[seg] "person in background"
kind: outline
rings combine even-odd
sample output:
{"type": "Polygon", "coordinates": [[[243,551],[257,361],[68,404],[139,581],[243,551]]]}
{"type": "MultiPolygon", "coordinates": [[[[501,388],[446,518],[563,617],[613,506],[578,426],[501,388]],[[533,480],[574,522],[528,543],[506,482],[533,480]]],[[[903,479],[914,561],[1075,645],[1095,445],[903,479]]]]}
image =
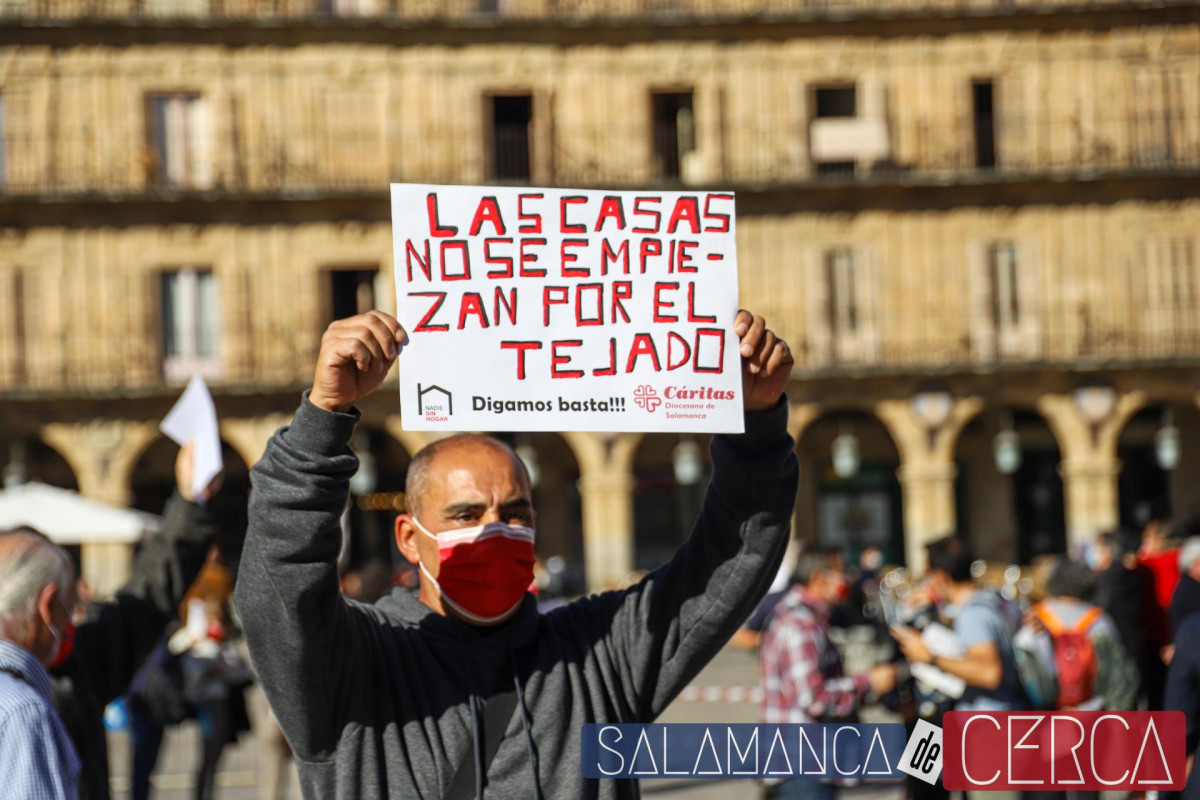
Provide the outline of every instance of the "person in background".
{"type": "Polygon", "coordinates": [[[773,617],[775,610],[790,586],[792,571],[785,562],[780,567],[766,594],[751,614],[730,640],[731,645],[746,650],[756,650],[766,629],[773,617]]]}
{"type": "Polygon", "coordinates": [[[186,698],[194,706],[201,737],[201,754],[194,783],[195,800],[212,800],[219,760],[226,746],[235,742],[239,734],[250,729],[242,691],[251,683],[251,671],[232,643],[228,612],[232,583],[223,568],[210,562],[191,593],[192,599],[187,602],[184,624],[168,641],[168,650],[181,658],[186,698]]]}
{"type": "Polygon", "coordinates": [[[369,605],[373,604],[392,590],[392,573],[387,563],[379,559],[373,559],[365,562],[356,568],[348,571],[341,579],[342,592],[346,597],[369,605]]]}
{"type": "Polygon", "coordinates": [[[966,684],[966,690],[955,706],[956,711],[1004,711],[1020,709],[1024,703],[1016,666],[1012,638],[1015,632],[1003,607],[1003,600],[996,591],[976,587],[971,574],[972,556],[957,537],[949,536],[929,544],[927,578],[930,590],[944,617],[953,617],[953,629],[965,651],[960,658],[935,656],[923,640],[920,633],[910,627],[893,628],[893,632],[906,659],[911,663],[929,663],[946,673],[960,677],[966,684]]]}
{"type": "Polygon", "coordinates": [[[1143,622],[1146,633],[1146,646],[1147,680],[1144,686],[1148,707],[1153,710],[1162,708],[1166,669],[1164,658],[1170,655],[1171,634],[1168,618],[1171,600],[1180,577],[1178,562],[1179,550],[1174,540],[1169,515],[1159,506],[1144,526],[1138,552],[1138,564],[1139,576],[1143,584],[1143,622]]]}
{"type": "MultiPolygon", "coordinates": [[[[1179,569],[1178,565],[1179,549],[1170,518],[1164,513],[1158,512],[1144,525],[1138,552],[1139,563],[1147,567],[1154,575],[1155,598],[1165,614],[1168,608],[1179,578],[1179,569]]],[[[1196,521],[1189,521],[1183,527],[1196,524],[1196,521]]]]}
{"type": "Polygon", "coordinates": [[[1183,793],[1166,793],[1166,797],[1194,799],[1200,797],[1200,769],[1196,768],[1195,761],[1200,738],[1200,612],[1192,614],[1180,624],[1176,636],[1176,650],[1167,675],[1164,710],[1183,712],[1186,720],[1185,749],[1190,774],[1183,793]]]}
{"type": "Polygon", "coordinates": [[[1021,677],[1027,696],[1035,708],[1045,710],[1061,709],[1127,711],[1135,708],[1139,687],[1139,676],[1136,664],[1120,639],[1115,623],[1100,607],[1088,601],[1094,595],[1095,578],[1086,565],[1060,556],[1055,559],[1046,584],[1047,598],[1029,610],[1028,620],[1015,637],[1021,677]]]}
{"type": "Polygon", "coordinates": [[[187,591],[203,565],[212,540],[217,536],[217,518],[208,504],[221,486],[221,474],[198,496],[192,495],[192,446],[181,447],[175,464],[176,492],[167,502],[160,532],[144,543],[133,566],[133,576],[111,601],[95,604],[93,616],[77,627],[72,655],[51,670],[56,685],[54,703],[78,752],[83,766],[79,787],[81,800],[107,800],[110,796],[107,739],[103,722],[104,706],[126,693],[137,671],[155,647],[187,591]]]}
{"type": "Polygon", "coordinates": [[[3,796],[36,800],[72,800],[77,797],[81,763],[65,728],[51,704],[52,683],[48,668],[70,655],[72,641],[75,575],[69,554],[37,532],[23,529],[0,534],[0,785],[3,796]]]}
{"type": "Polygon", "coordinates": [[[1144,598],[1137,568],[1137,533],[1127,530],[1101,533],[1087,554],[1088,565],[1095,573],[1095,588],[1091,601],[1110,617],[1124,646],[1137,667],[1140,687],[1143,693],[1149,680],[1146,630],[1143,623],[1143,603],[1151,601],[1148,597],[1144,598]]]}
{"type": "Polygon", "coordinates": [[[1200,610],[1200,535],[1194,535],[1185,540],[1179,551],[1178,564],[1180,572],[1179,581],[1172,596],[1168,619],[1173,643],[1180,627],[1185,619],[1200,610]]]}
{"type": "MultiPolygon", "coordinates": [[[[891,664],[876,665],[868,673],[851,677],[844,674],[840,654],[829,638],[829,615],[833,606],[845,598],[847,582],[840,556],[834,551],[816,550],[801,555],[795,571],[794,584],[776,606],[774,618],[766,630],[759,655],[761,685],[764,693],[759,718],[766,724],[801,723],[852,720],[860,707],[869,697],[877,697],[891,691],[897,683],[897,667],[891,664]]],[[[810,778],[796,778],[773,785],[773,798],[831,798],[837,795],[834,784],[810,778]]]]}
{"type": "Polygon", "coordinates": [[[164,636],[133,679],[126,699],[131,741],[131,800],[147,800],[151,795],[151,776],[157,763],[165,727],[180,723],[194,712],[186,702],[179,659],[167,649],[168,637],[164,636]]]}

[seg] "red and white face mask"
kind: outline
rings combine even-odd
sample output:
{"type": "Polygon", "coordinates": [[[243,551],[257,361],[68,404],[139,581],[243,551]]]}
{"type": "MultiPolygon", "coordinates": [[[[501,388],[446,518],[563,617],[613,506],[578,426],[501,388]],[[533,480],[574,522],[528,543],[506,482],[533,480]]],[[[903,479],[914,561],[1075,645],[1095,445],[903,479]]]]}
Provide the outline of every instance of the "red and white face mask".
{"type": "Polygon", "coordinates": [[[421,562],[418,566],[425,576],[439,591],[444,602],[463,618],[479,624],[489,624],[504,618],[521,602],[533,579],[535,533],[533,529],[499,522],[432,533],[413,516],[412,521],[419,531],[437,541],[439,550],[439,576],[435,579],[421,562]]]}

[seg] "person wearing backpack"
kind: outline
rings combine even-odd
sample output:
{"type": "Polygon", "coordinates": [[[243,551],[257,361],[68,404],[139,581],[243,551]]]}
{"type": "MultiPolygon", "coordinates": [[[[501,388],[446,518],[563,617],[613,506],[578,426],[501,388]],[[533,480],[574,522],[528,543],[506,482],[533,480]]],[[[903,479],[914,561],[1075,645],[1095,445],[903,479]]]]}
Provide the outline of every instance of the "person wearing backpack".
{"type": "Polygon", "coordinates": [[[1121,641],[1119,633],[1111,617],[1090,601],[1095,587],[1095,578],[1084,564],[1059,556],[1053,564],[1046,585],[1047,598],[1030,609],[1026,622],[1015,639],[1019,675],[1027,696],[1035,708],[1046,710],[1132,710],[1136,705],[1139,687],[1139,675],[1136,663],[1121,641]]]}

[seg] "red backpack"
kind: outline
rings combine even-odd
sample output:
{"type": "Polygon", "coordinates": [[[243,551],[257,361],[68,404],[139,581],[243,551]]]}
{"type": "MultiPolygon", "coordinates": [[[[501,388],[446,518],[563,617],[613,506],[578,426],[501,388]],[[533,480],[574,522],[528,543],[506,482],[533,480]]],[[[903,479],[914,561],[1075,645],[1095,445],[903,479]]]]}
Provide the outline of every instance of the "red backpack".
{"type": "Polygon", "coordinates": [[[1064,709],[1076,707],[1093,697],[1098,670],[1098,660],[1093,646],[1086,633],[1100,617],[1102,610],[1097,607],[1091,607],[1085,612],[1072,629],[1065,629],[1062,620],[1044,603],[1036,606],[1035,613],[1052,637],[1058,690],[1057,709],[1064,709]]]}

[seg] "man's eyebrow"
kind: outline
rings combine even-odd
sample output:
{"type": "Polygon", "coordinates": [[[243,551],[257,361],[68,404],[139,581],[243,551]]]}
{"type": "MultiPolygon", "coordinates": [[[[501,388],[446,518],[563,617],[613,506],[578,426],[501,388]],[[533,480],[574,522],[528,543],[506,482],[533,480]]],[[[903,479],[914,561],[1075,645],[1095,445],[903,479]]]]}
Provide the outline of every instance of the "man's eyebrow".
{"type": "Polygon", "coordinates": [[[449,505],[444,508],[442,512],[444,516],[453,516],[460,513],[469,512],[481,512],[487,509],[487,504],[480,502],[457,502],[449,505]]]}
{"type": "Polygon", "coordinates": [[[504,509],[532,509],[532,503],[528,498],[522,497],[514,497],[504,502],[501,507],[504,509]]]}

